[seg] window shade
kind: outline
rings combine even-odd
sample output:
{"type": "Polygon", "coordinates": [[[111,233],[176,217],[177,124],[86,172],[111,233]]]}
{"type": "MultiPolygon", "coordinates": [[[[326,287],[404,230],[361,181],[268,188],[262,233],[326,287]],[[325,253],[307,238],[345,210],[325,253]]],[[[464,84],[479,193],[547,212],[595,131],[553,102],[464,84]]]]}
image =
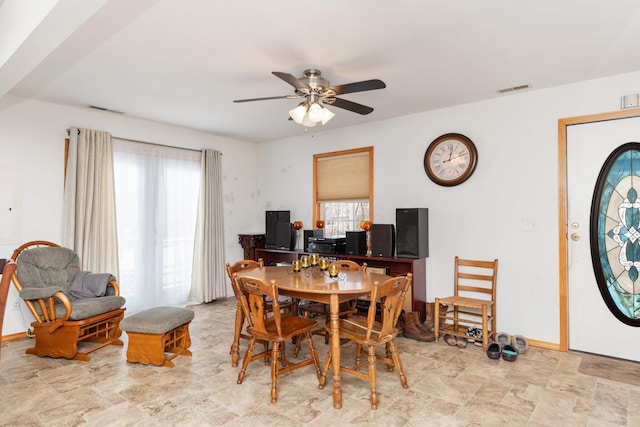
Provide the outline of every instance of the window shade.
{"type": "Polygon", "coordinates": [[[322,158],[317,158],[317,201],[321,202],[325,201],[369,199],[370,177],[370,159],[369,152],[363,152],[322,158]]]}

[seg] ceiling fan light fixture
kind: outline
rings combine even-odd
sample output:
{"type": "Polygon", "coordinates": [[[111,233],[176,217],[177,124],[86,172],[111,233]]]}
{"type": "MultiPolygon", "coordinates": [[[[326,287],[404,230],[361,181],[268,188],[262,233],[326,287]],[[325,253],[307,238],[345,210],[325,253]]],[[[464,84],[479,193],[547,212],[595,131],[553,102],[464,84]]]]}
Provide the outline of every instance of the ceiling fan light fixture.
{"type": "Polygon", "coordinates": [[[320,122],[323,120],[324,114],[323,108],[319,103],[315,102],[310,105],[310,106],[307,113],[309,120],[316,123],[320,122]]]}
{"type": "Polygon", "coordinates": [[[322,123],[323,125],[325,124],[335,116],[335,113],[334,113],[327,108],[325,107],[324,106],[323,111],[322,123]]]}
{"type": "Polygon", "coordinates": [[[271,73],[293,87],[296,95],[290,95],[233,100],[234,103],[278,99],[299,99],[304,98],[303,102],[293,109],[289,111],[290,119],[306,127],[314,127],[318,123],[325,125],[336,115],[324,105],[329,105],[363,115],[373,112],[373,108],[335,96],[359,92],[386,88],[385,83],[378,79],[373,79],[335,86],[331,86],[328,80],[321,76],[320,70],[314,69],[306,69],[303,77],[298,78],[291,74],[284,72],[275,71],[271,73]]]}
{"type": "Polygon", "coordinates": [[[308,114],[305,114],[301,124],[306,127],[314,127],[316,126],[316,122],[311,121],[308,116],[308,114]]]}
{"type": "Polygon", "coordinates": [[[303,124],[303,121],[307,114],[307,112],[308,106],[306,102],[304,102],[300,104],[295,108],[289,111],[290,116],[295,122],[299,124],[303,124]]]}

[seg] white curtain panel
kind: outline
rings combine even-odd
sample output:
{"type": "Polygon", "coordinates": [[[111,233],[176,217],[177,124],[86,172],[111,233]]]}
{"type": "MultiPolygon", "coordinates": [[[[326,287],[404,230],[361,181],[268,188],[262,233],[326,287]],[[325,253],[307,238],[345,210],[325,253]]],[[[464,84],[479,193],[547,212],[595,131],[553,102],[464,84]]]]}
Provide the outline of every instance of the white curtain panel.
{"type": "Polygon", "coordinates": [[[114,138],[114,163],[116,174],[116,189],[119,245],[120,251],[121,294],[126,298],[129,312],[136,312],[156,306],[183,306],[187,303],[191,286],[194,239],[196,225],[201,169],[200,151],[156,145],[114,138]]]}
{"type": "Polygon", "coordinates": [[[85,129],[71,128],[64,196],[63,233],[62,245],[75,251],[79,255],[83,270],[95,272],[108,272],[119,278],[118,248],[116,221],[112,139],[108,132],[85,129]]]}
{"type": "Polygon", "coordinates": [[[222,153],[216,150],[206,149],[202,151],[202,168],[201,189],[199,201],[192,278],[192,286],[189,300],[205,303],[210,302],[218,298],[226,298],[226,278],[224,248],[223,208],[222,175],[222,153]]]}

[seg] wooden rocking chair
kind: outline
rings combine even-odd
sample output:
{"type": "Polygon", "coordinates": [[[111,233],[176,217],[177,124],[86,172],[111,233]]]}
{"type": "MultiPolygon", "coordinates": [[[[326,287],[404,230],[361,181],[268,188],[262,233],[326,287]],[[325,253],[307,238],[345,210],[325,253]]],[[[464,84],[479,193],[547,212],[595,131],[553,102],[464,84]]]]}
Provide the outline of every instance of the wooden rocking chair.
{"type": "Polygon", "coordinates": [[[35,320],[31,325],[35,335],[35,347],[26,350],[26,354],[89,361],[88,354],[110,344],[123,346],[123,342],[119,339],[121,332],[119,325],[124,316],[125,299],[119,295],[119,287],[112,275],[106,283],[104,296],[77,297],[70,290],[77,274],[80,270],[79,256],[71,250],[47,241],[34,241],[23,244],[13,252],[12,258],[18,266],[12,277],[13,283],[35,320]],[[78,342],[92,342],[98,344],[82,351],[78,350],[78,342]]]}

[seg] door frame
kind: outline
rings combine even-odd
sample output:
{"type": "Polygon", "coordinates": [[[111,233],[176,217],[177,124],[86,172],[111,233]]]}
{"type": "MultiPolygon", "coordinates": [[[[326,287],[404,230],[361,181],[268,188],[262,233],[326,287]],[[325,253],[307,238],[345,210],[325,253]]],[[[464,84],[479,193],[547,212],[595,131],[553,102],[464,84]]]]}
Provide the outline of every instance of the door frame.
{"type": "Polygon", "coordinates": [[[560,341],[558,351],[568,351],[568,276],[567,267],[568,263],[567,242],[568,233],[567,228],[567,152],[567,126],[628,118],[640,117],[640,108],[636,108],[618,111],[558,119],[558,202],[559,210],[558,214],[559,222],[558,244],[559,248],[559,285],[560,341]]]}

